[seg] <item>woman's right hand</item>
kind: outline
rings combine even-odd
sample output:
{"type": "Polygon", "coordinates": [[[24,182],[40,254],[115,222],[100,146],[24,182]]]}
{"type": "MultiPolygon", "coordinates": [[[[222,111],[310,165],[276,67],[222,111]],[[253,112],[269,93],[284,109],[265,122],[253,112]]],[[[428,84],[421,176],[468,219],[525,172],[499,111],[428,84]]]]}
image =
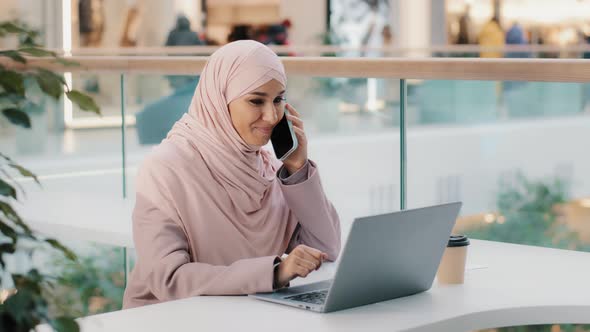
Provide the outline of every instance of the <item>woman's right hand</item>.
{"type": "Polygon", "coordinates": [[[324,253],[319,250],[303,245],[297,245],[291,252],[279,265],[278,267],[276,279],[278,288],[281,288],[285,286],[293,279],[297,277],[305,278],[311,272],[320,268],[323,261],[328,257],[326,253],[324,253]]]}

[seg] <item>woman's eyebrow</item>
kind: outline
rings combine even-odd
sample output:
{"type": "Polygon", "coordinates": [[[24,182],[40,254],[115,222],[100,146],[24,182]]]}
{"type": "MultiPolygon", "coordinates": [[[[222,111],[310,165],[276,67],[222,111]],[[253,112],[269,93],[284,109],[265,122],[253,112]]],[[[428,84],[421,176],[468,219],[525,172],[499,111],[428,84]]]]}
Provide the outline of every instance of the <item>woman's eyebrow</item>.
{"type": "MultiPolygon", "coordinates": [[[[257,91],[249,93],[252,95],[256,95],[258,96],[267,97],[268,95],[268,94],[264,92],[255,92],[257,91]]],[[[285,93],[285,90],[282,91],[278,93],[279,96],[285,93]]]]}

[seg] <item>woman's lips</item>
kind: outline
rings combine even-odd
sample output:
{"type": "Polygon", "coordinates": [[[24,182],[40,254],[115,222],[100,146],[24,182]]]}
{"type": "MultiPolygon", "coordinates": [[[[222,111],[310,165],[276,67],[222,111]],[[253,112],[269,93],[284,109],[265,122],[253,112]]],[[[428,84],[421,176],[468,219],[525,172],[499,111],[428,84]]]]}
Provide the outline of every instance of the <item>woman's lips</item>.
{"type": "Polygon", "coordinates": [[[272,129],[274,128],[270,127],[256,127],[257,130],[266,135],[270,135],[272,133],[272,129]]]}

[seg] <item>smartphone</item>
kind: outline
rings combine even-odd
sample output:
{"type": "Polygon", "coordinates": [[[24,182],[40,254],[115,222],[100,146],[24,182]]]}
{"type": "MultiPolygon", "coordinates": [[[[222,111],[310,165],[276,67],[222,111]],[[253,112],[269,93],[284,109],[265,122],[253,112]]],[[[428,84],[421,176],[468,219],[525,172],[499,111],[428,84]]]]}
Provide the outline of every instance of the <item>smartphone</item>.
{"type": "Polygon", "coordinates": [[[287,118],[288,111],[285,108],[284,113],[282,118],[274,128],[271,134],[271,141],[275,154],[278,159],[282,161],[286,159],[291,153],[297,149],[298,143],[293,127],[292,123],[287,118]]]}

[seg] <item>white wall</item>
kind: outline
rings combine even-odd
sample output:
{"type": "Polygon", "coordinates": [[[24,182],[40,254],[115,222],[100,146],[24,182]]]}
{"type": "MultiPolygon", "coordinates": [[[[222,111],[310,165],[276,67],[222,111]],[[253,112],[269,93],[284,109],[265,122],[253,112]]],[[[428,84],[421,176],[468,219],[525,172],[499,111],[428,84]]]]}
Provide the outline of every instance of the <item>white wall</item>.
{"type": "MultiPolygon", "coordinates": [[[[46,0],[42,1],[34,0],[2,0],[0,3],[0,21],[18,19],[27,23],[33,28],[41,31],[42,35],[40,41],[49,47],[60,47],[62,42],[61,37],[61,4],[62,0],[46,0]]],[[[0,47],[14,47],[16,40],[4,40],[0,39],[0,47]]]]}
{"type": "Polygon", "coordinates": [[[416,48],[421,48],[429,46],[430,42],[431,6],[431,0],[414,0],[410,1],[402,0],[391,0],[391,8],[393,12],[394,27],[397,28],[394,32],[394,44],[401,47],[416,48]]]}
{"type": "MultiPolygon", "coordinates": [[[[401,47],[416,48],[421,48],[428,47],[432,45],[445,45],[448,41],[447,32],[445,0],[414,0],[410,1],[400,0],[391,0],[392,20],[392,25],[394,29],[394,44],[401,47]]],[[[416,52],[408,55],[413,55],[418,56],[423,55],[428,56],[428,53],[420,52],[416,52]]]]}
{"type": "Polygon", "coordinates": [[[140,2],[141,20],[137,29],[137,42],[138,46],[164,46],[168,33],[175,25],[176,19],[176,10],[173,4],[168,1],[154,0],[142,0],[140,2]]]}
{"type": "Polygon", "coordinates": [[[296,45],[320,45],[322,40],[317,37],[326,31],[326,10],[327,5],[326,0],[281,0],[281,18],[291,20],[292,25],[289,31],[289,35],[290,43],[296,45]]]}
{"type": "Polygon", "coordinates": [[[447,15],[445,5],[446,7],[446,0],[431,0],[431,13],[429,22],[430,30],[430,45],[444,45],[448,43],[448,35],[446,19],[447,15]]]}

